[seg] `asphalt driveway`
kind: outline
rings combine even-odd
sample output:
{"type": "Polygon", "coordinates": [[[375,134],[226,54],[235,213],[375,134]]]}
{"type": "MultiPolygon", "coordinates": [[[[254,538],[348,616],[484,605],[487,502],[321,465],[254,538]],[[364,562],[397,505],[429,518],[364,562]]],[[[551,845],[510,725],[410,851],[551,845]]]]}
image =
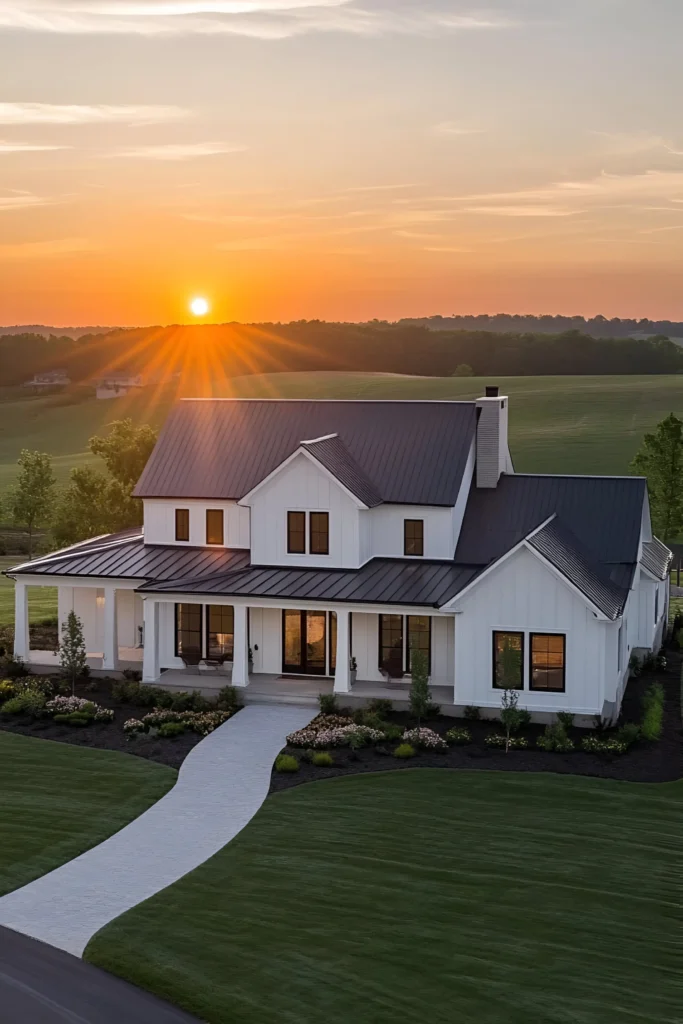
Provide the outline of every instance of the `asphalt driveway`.
{"type": "Polygon", "coordinates": [[[69,954],[31,938],[0,927],[0,1019],[3,1024],[124,1024],[198,1024],[197,1019],[69,954]]]}

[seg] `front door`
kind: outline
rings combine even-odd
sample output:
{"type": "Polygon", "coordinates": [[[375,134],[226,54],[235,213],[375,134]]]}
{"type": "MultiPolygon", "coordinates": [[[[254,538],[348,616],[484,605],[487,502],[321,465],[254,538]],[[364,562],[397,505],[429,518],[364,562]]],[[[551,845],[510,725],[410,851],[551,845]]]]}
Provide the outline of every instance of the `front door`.
{"type": "Polygon", "coordinates": [[[283,615],[283,673],[292,673],[306,675],[325,675],[326,669],[326,612],[284,610],[283,615]]]}

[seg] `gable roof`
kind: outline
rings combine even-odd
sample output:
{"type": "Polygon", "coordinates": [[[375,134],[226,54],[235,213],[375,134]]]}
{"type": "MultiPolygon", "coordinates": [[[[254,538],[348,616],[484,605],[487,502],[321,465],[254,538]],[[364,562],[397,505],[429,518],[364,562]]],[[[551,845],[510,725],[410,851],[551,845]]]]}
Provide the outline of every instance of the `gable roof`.
{"type": "Polygon", "coordinates": [[[360,472],[353,485],[372,492],[373,498],[392,503],[451,506],[456,503],[476,427],[476,405],[465,402],[281,400],[247,399],[182,400],[170,414],[134,493],[139,498],[190,498],[239,501],[307,440],[336,433],[348,456],[342,454],[338,443],[318,453],[349,479],[360,472]]]}
{"type": "Polygon", "coordinates": [[[643,543],[642,558],[642,564],[647,571],[657,579],[662,580],[666,580],[668,576],[671,563],[673,559],[673,552],[656,537],[652,541],[643,543]]]}
{"type": "Polygon", "coordinates": [[[487,565],[499,558],[555,514],[596,562],[607,565],[622,563],[633,565],[638,562],[643,506],[646,496],[646,480],[638,477],[595,477],[526,475],[502,475],[496,489],[471,489],[455,557],[458,564],[487,565]]]}
{"type": "Polygon", "coordinates": [[[374,507],[382,503],[382,498],[378,490],[361,467],[354,460],[338,434],[302,442],[301,447],[311,455],[368,508],[374,507]]]}
{"type": "Polygon", "coordinates": [[[598,563],[586,550],[576,537],[561,521],[557,516],[554,516],[539,529],[526,538],[528,544],[548,561],[596,607],[611,619],[615,619],[622,613],[628,594],[628,588],[619,585],[611,579],[606,568],[598,563]]]}

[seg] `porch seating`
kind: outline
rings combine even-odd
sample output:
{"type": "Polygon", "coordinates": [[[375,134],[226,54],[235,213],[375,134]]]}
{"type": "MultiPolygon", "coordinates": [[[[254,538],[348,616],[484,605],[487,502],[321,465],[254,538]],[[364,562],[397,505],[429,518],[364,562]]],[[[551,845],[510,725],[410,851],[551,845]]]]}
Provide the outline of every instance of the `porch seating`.
{"type": "Polygon", "coordinates": [[[403,654],[401,648],[391,649],[388,656],[382,663],[380,670],[387,686],[398,686],[402,684],[404,675],[403,668],[403,654]]]}
{"type": "Polygon", "coordinates": [[[200,674],[199,666],[202,659],[201,649],[198,647],[187,647],[182,652],[180,656],[186,669],[189,671],[191,669],[195,669],[197,674],[200,674]]]}
{"type": "Polygon", "coordinates": [[[204,664],[208,667],[217,671],[225,669],[226,664],[232,665],[232,660],[233,656],[231,652],[226,652],[217,656],[208,657],[204,659],[204,664]]]}

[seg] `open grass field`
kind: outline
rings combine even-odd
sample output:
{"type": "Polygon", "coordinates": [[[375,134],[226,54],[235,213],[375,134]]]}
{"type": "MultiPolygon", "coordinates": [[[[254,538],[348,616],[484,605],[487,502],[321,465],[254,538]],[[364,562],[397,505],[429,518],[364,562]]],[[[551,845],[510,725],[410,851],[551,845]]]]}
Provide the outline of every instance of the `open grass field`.
{"type": "MultiPolygon", "coordinates": [[[[581,377],[517,377],[497,379],[503,392],[511,395],[510,430],[512,452],[517,471],[610,474],[625,473],[644,433],[671,411],[683,415],[683,376],[589,376],[581,377]]],[[[28,396],[19,389],[6,389],[0,395],[0,493],[14,478],[16,460],[22,447],[46,451],[53,455],[56,474],[63,483],[73,466],[97,463],[86,451],[88,439],[113,420],[129,415],[136,421],[161,425],[176,396],[172,387],[157,391],[151,389],[116,400],[100,401],[91,398],[73,405],[69,395],[28,396]]],[[[488,378],[432,378],[382,374],[322,372],[273,374],[235,378],[223,393],[241,397],[419,399],[471,399],[481,395],[488,378]]]]}
{"type": "Polygon", "coordinates": [[[175,783],[177,773],[171,768],[130,755],[31,738],[0,731],[0,895],[19,887],[55,868],[109,837],[163,796],[175,783]]]}
{"type": "MultiPolygon", "coordinates": [[[[1,574],[6,570],[24,560],[26,556],[0,556],[0,627],[14,625],[14,581],[1,574]]],[[[57,587],[30,587],[28,591],[29,613],[29,619],[32,624],[57,616],[57,587]]]]}
{"type": "Polygon", "coordinates": [[[679,943],[683,860],[683,783],[643,785],[547,775],[435,770],[399,771],[310,784],[273,796],[236,840],[200,868],[103,929],[87,947],[85,958],[173,1001],[212,1024],[537,1024],[671,1024],[680,1019],[683,977],[679,943]]]}

